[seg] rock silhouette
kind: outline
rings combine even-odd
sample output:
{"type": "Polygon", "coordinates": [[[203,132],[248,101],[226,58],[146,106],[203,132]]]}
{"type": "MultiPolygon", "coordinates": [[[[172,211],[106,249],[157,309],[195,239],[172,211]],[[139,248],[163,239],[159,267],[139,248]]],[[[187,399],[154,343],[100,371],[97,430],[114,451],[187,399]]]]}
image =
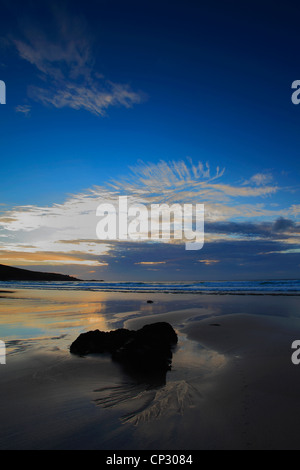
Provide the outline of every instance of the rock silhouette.
{"type": "Polygon", "coordinates": [[[70,351],[72,354],[85,355],[93,353],[110,353],[113,360],[119,362],[128,368],[144,372],[164,372],[171,369],[172,355],[172,348],[177,344],[178,338],[176,333],[170,324],[163,322],[160,322],[148,325],[136,331],[124,329],[120,329],[109,332],[105,332],[97,330],[81,334],[70,346],[70,351]]]}

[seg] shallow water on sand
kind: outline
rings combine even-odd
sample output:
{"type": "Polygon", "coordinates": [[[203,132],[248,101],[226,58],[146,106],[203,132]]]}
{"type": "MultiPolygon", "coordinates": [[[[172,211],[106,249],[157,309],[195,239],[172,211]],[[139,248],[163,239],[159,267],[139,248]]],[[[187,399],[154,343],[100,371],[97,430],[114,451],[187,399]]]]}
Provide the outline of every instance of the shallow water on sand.
{"type": "MultiPolygon", "coordinates": [[[[239,425],[234,426],[219,403],[218,388],[223,387],[223,397],[229,394],[226,383],[233,367],[239,359],[238,353],[216,347],[213,341],[209,345],[190,334],[190,329],[206,321],[212,333],[220,331],[218,324],[228,314],[241,314],[269,316],[299,322],[299,299],[295,297],[234,297],[151,294],[152,304],[148,304],[149,294],[135,294],[53,290],[26,290],[0,294],[0,339],[6,343],[6,365],[0,365],[0,449],[170,449],[213,448],[218,445],[225,448],[246,447],[246,443],[240,438],[239,425]],[[172,369],[163,380],[133,376],[105,355],[95,355],[83,358],[70,355],[69,346],[81,332],[98,329],[107,331],[121,327],[135,329],[156,321],[169,321],[179,334],[179,343],[174,351],[172,369]],[[229,439],[222,430],[230,424],[234,427],[229,439]],[[206,436],[198,430],[200,421],[206,436]]],[[[241,418],[239,398],[233,408],[227,404],[229,416],[237,413],[237,424],[241,418]]]]}

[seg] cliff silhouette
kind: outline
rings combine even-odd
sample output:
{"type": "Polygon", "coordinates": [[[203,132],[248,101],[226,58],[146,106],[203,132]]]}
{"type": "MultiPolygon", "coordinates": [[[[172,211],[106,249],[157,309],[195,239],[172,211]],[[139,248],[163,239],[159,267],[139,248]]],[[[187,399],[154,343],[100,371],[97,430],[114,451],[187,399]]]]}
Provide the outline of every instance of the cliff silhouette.
{"type": "Polygon", "coordinates": [[[68,281],[70,282],[75,281],[79,281],[79,279],[71,276],[54,273],[48,273],[31,271],[23,269],[2,265],[0,263],[0,281],[55,281],[59,282],[68,281]]]}

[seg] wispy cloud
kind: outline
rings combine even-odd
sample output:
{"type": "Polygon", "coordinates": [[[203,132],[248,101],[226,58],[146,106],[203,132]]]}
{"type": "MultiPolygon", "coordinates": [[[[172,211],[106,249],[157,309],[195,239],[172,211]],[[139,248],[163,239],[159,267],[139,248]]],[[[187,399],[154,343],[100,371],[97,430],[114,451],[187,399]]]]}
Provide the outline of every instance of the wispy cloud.
{"type": "Polygon", "coordinates": [[[220,262],[220,260],[212,259],[202,259],[197,261],[204,264],[207,266],[214,265],[220,262]]]}
{"type": "Polygon", "coordinates": [[[149,266],[155,265],[159,265],[166,264],[166,261],[144,261],[135,263],[137,265],[142,265],[146,266],[151,265],[149,266]]]}
{"type": "Polygon", "coordinates": [[[23,251],[25,247],[22,247],[22,251],[12,251],[0,250],[0,263],[11,265],[11,264],[16,265],[22,266],[35,265],[49,265],[51,266],[56,265],[101,266],[107,266],[108,264],[104,262],[100,262],[94,259],[87,259],[87,257],[82,254],[74,255],[76,254],[68,254],[48,252],[38,252],[33,250],[30,252],[23,251]]]}
{"type": "Polygon", "coordinates": [[[129,173],[125,176],[112,181],[109,185],[111,188],[119,193],[129,192],[136,195],[141,198],[167,202],[181,202],[184,200],[187,202],[197,197],[199,203],[199,196],[209,195],[210,191],[210,184],[223,176],[225,169],[216,168],[213,173],[208,163],[204,164],[201,162],[194,164],[192,159],[188,158],[184,160],[174,161],[164,161],[162,160],[157,163],[146,163],[141,161],[135,166],[129,168],[129,173]]]}
{"type": "Polygon", "coordinates": [[[56,81],[48,88],[44,88],[32,86],[29,89],[29,97],[47,106],[48,105],[58,108],[68,107],[77,110],[83,109],[99,116],[104,116],[108,108],[112,106],[122,106],[129,108],[134,104],[142,102],[141,94],[131,91],[130,86],[104,81],[100,84],[98,80],[92,80],[88,83],[79,84],[66,81],[61,82],[56,81]]]}
{"type": "Polygon", "coordinates": [[[258,173],[254,175],[250,178],[250,179],[244,182],[244,185],[251,184],[249,185],[253,184],[257,186],[264,186],[271,183],[273,180],[273,176],[269,173],[258,173]]]}
{"type": "MultiPolygon", "coordinates": [[[[128,108],[142,101],[145,96],[140,92],[133,91],[128,84],[123,84],[109,80],[95,70],[95,63],[92,51],[92,40],[87,26],[82,18],[76,18],[49,11],[50,22],[54,24],[55,35],[35,25],[25,28],[21,38],[12,37],[11,40],[17,50],[20,57],[34,66],[39,73],[41,86],[29,85],[28,94],[30,98],[45,105],[60,108],[66,107],[78,110],[83,109],[96,115],[103,116],[109,107],[116,106],[123,106],[128,108]]],[[[27,108],[19,105],[17,112],[23,112],[27,108]]]]}
{"type": "Polygon", "coordinates": [[[213,170],[208,163],[204,164],[201,161],[196,164],[189,158],[178,161],[160,161],[158,164],[141,162],[133,168],[130,168],[131,172],[125,177],[112,182],[110,185],[114,190],[121,193],[125,191],[133,192],[141,198],[163,200],[166,202],[199,202],[200,200],[205,203],[222,201],[222,203],[228,201],[232,198],[241,197],[243,198],[268,196],[276,193],[279,188],[274,185],[267,185],[260,187],[250,182],[246,187],[245,183],[238,185],[222,184],[218,182],[223,176],[225,172],[225,168],[218,167],[213,170]]]}
{"type": "Polygon", "coordinates": [[[291,210],[292,214],[296,216],[300,214],[300,204],[294,204],[291,206],[291,210]]]}
{"type": "Polygon", "coordinates": [[[31,106],[29,105],[18,105],[15,109],[17,113],[19,113],[23,114],[28,117],[30,114],[31,110],[31,106]]]}
{"type": "Polygon", "coordinates": [[[256,197],[265,196],[276,193],[280,189],[276,186],[251,187],[253,186],[241,187],[239,186],[215,184],[216,185],[207,185],[207,188],[214,191],[214,195],[217,191],[218,192],[227,196],[238,197],[238,196],[243,197],[256,197]]]}

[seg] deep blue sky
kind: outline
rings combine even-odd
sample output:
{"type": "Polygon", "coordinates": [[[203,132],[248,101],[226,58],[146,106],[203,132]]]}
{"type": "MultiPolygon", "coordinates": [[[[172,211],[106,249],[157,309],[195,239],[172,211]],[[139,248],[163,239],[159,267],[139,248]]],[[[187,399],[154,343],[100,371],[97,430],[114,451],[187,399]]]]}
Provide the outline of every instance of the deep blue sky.
{"type": "MultiPolygon", "coordinates": [[[[0,106],[1,174],[0,201],[3,205],[3,217],[14,208],[26,205],[50,207],[64,202],[68,194],[78,194],[96,185],[104,185],[112,178],[121,178],[140,160],[155,165],[161,160],[181,161],[187,157],[226,169],[221,182],[226,185],[243,185],[257,174],[266,175],[269,183],[280,188],[269,202],[268,209],[274,208],[274,215],[265,215],[265,221],[272,223],[280,216],[298,223],[298,212],[290,210],[299,200],[299,146],[300,108],[291,103],[291,83],[300,77],[299,42],[299,7],[296,2],[244,1],[125,1],[47,2],[2,0],[0,20],[0,78],[7,83],[7,106],[0,106]],[[126,107],[120,102],[108,106],[103,115],[93,113],[87,105],[80,105],[80,90],[95,86],[89,107],[96,96],[95,90],[110,89],[117,84],[134,95],[126,107]],[[64,104],[56,94],[69,85],[77,96],[64,104]],[[80,67],[80,75],[71,76],[73,65],[80,67]],[[82,49],[79,56],[86,59],[79,65],[77,53],[81,43],[82,49]],[[287,213],[276,213],[275,207],[287,213]]],[[[295,277],[299,269],[299,258],[292,266],[290,255],[284,277],[295,277]]],[[[295,249],[297,239],[288,242],[295,249]]],[[[229,203],[234,206],[242,202],[237,200],[229,203]]],[[[284,251],[282,245],[273,251],[284,251]]],[[[265,199],[254,204],[266,204],[265,199]]]]}

